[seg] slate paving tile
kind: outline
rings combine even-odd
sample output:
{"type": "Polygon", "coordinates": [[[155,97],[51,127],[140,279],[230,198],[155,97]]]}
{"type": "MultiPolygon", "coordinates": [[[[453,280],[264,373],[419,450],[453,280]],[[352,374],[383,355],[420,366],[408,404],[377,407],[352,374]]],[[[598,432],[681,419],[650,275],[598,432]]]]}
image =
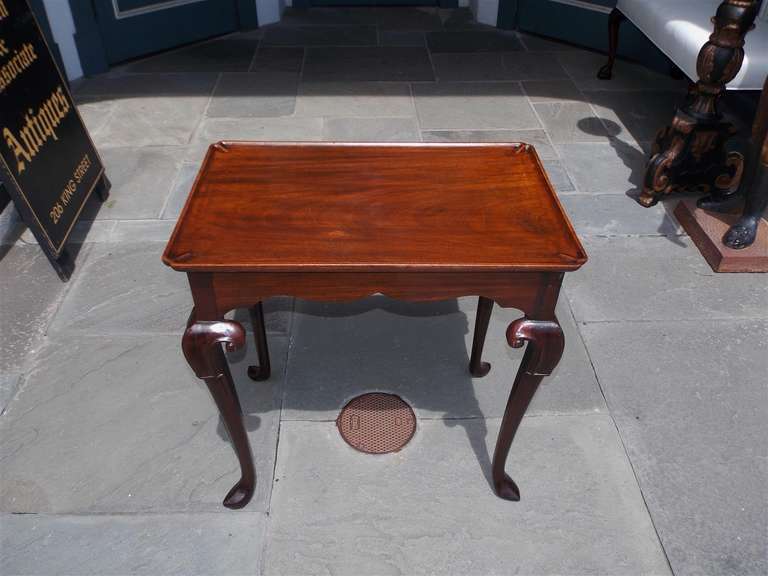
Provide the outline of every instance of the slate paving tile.
{"type": "Polygon", "coordinates": [[[558,80],[526,80],[521,83],[525,93],[532,103],[557,102],[585,102],[586,98],[570,79],[560,79],[558,80]]]}
{"type": "Polygon", "coordinates": [[[533,130],[449,130],[427,131],[422,132],[422,137],[425,142],[521,142],[533,145],[540,158],[545,159],[556,159],[557,155],[546,134],[543,130],[531,129],[533,130]]]}
{"type": "MultiPolygon", "coordinates": [[[[63,297],[71,285],[61,282],[38,245],[16,244],[0,251],[0,325],[3,329],[0,333],[0,373],[8,375],[20,372],[36,343],[48,327],[63,297]]],[[[78,255],[74,277],[79,277],[81,268],[87,259],[87,248],[78,255]]]]}
{"type": "Polygon", "coordinates": [[[294,7],[288,6],[283,12],[278,26],[282,27],[339,26],[373,26],[376,22],[376,14],[371,8],[358,8],[346,6],[307,8],[294,7]]]}
{"type": "Polygon", "coordinates": [[[625,196],[610,194],[591,195],[587,194],[572,194],[563,196],[560,200],[578,234],[589,236],[625,236],[639,235],[652,236],[656,235],[671,236],[684,234],[683,230],[671,213],[671,207],[667,208],[662,202],[651,208],[642,207],[634,200],[625,196]]]}
{"type": "Polygon", "coordinates": [[[637,92],[611,91],[585,92],[586,96],[599,116],[615,123],[624,134],[628,135],[637,142],[643,142],[652,141],[659,129],[671,122],[676,108],[684,97],[685,93],[651,91],[637,92]]]}
{"type": "Polygon", "coordinates": [[[99,119],[97,129],[92,135],[97,146],[169,146],[186,144],[199,121],[204,111],[217,79],[217,74],[133,74],[112,76],[104,75],[86,79],[79,84],[76,96],[77,100],[85,100],[84,109],[95,105],[108,106],[109,112],[99,119]]]}
{"type": "MultiPolygon", "coordinates": [[[[86,265],[62,303],[50,328],[51,332],[74,331],[91,334],[171,333],[181,335],[192,306],[191,296],[185,274],[173,270],[160,261],[172,223],[159,221],[159,232],[166,238],[160,242],[148,241],[148,235],[140,225],[133,228],[133,237],[139,236],[140,241],[129,242],[125,238],[129,233],[124,230],[118,232],[117,242],[95,245],[86,265]]],[[[267,325],[274,331],[286,333],[290,311],[267,309],[265,313],[267,325]]]]}
{"type": "Polygon", "coordinates": [[[306,81],[345,81],[434,81],[434,76],[427,49],[412,47],[366,47],[313,47],[307,49],[302,79],[306,81]]]}
{"type": "Polygon", "coordinates": [[[506,467],[522,489],[522,501],[515,503],[502,501],[492,493],[486,478],[499,420],[419,421],[415,438],[399,453],[372,457],[355,451],[344,444],[333,423],[283,422],[267,540],[265,571],[269,574],[364,573],[443,574],[671,574],[610,417],[605,415],[525,418],[506,467]]]}
{"type": "Polygon", "coordinates": [[[475,19],[474,15],[469,8],[460,7],[455,9],[438,9],[438,13],[442,21],[443,28],[450,31],[461,30],[481,30],[492,31],[497,30],[493,27],[478,23],[475,19]]]}
{"type": "Polygon", "coordinates": [[[557,55],[558,60],[581,90],[607,91],[612,90],[630,90],[651,91],[668,90],[682,94],[686,92],[687,80],[677,80],[668,75],[660,74],[641,65],[628,62],[618,59],[613,69],[613,77],[609,81],[597,79],[597,71],[606,63],[606,55],[582,50],[569,52],[564,52],[557,55]]]}
{"type": "Polygon", "coordinates": [[[630,320],[634,321],[673,320],[755,319],[768,317],[768,284],[762,274],[718,274],[713,271],[687,237],[652,237],[628,238],[617,237],[613,238],[582,238],[590,260],[578,272],[566,275],[564,284],[576,321],[584,322],[630,320]]]}
{"type": "MultiPolygon", "coordinates": [[[[765,552],[765,528],[768,523],[768,452],[765,441],[768,431],[765,415],[768,410],[768,388],[764,376],[768,368],[768,321],[747,318],[734,323],[703,320],[670,322],[589,324],[582,328],[602,386],[649,509],[675,575],[722,574],[758,575],[768,573],[768,559],[765,552]]],[[[707,293],[691,299],[703,302],[707,293]]]]}
{"type": "Polygon", "coordinates": [[[306,118],[290,116],[273,118],[207,118],[201,122],[194,136],[185,156],[185,161],[199,166],[204,158],[208,148],[211,144],[224,140],[285,141],[307,141],[320,140],[322,136],[322,118],[306,118]]]}
{"type": "Polygon", "coordinates": [[[502,53],[503,62],[508,80],[541,80],[566,79],[567,75],[554,55],[523,52],[502,53]]]}
{"type": "Polygon", "coordinates": [[[399,30],[416,30],[421,31],[442,30],[443,26],[441,19],[436,9],[429,7],[403,7],[401,6],[391,7],[382,6],[374,8],[376,23],[380,31],[399,30]]]}
{"type": "Polygon", "coordinates": [[[439,81],[491,81],[507,79],[507,71],[504,66],[502,53],[496,52],[477,52],[475,53],[437,53],[431,55],[436,76],[439,81]]]}
{"type": "Polygon", "coordinates": [[[240,35],[233,35],[196,44],[176,50],[164,53],[131,63],[125,66],[124,70],[130,72],[208,72],[247,71],[250,65],[259,42],[259,38],[240,35]]]}
{"type": "Polygon", "coordinates": [[[424,32],[419,30],[379,30],[378,36],[380,46],[387,46],[416,47],[426,47],[426,38],[424,32]]]}
{"type": "Polygon", "coordinates": [[[298,75],[302,67],[304,56],[304,47],[282,47],[260,46],[256,54],[249,70],[263,75],[267,74],[292,72],[298,75]]]}
{"type": "Polygon", "coordinates": [[[517,35],[528,52],[570,52],[575,51],[580,52],[584,50],[580,47],[553,39],[531,34],[526,34],[518,31],[517,35]]]}
{"type": "Polygon", "coordinates": [[[187,145],[203,114],[210,98],[206,96],[146,96],[125,98],[115,101],[114,111],[107,123],[98,133],[98,140],[101,146],[170,146],[187,145]]]}
{"type": "MultiPolygon", "coordinates": [[[[143,335],[129,336],[81,336],[61,335],[53,339],[38,353],[24,385],[0,420],[0,457],[4,463],[0,475],[0,509],[4,512],[47,513],[118,513],[137,512],[222,511],[221,500],[239,477],[239,467],[215,405],[203,382],[197,379],[181,353],[179,335],[143,335]]],[[[255,363],[254,345],[247,343],[248,353],[230,354],[231,371],[240,397],[256,463],[257,487],[249,511],[267,510],[273,470],[286,345],[285,339],[271,338],[273,378],[256,386],[246,375],[248,363],[255,363]]]]}
{"type": "Polygon", "coordinates": [[[5,515],[0,518],[3,555],[0,559],[0,571],[4,574],[49,576],[53,574],[71,574],[101,576],[116,576],[130,574],[153,576],[159,574],[186,576],[213,574],[242,575],[259,573],[262,560],[262,548],[259,544],[264,538],[266,519],[263,514],[249,512],[234,514],[208,513],[179,514],[71,516],[49,515],[5,515]]]}
{"type": "Polygon", "coordinates": [[[20,373],[4,373],[0,373],[0,414],[2,414],[7,406],[14,396],[20,384],[22,376],[20,373]]]}
{"type": "Polygon", "coordinates": [[[325,119],[323,131],[323,139],[327,141],[350,142],[417,142],[421,141],[419,130],[415,118],[329,118],[325,119]]]}
{"type": "Polygon", "coordinates": [[[494,30],[453,30],[451,31],[433,31],[427,33],[427,43],[431,52],[435,54],[439,53],[454,52],[462,53],[469,52],[497,52],[520,51],[523,47],[513,32],[494,30]]]}
{"type": "Polygon", "coordinates": [[[344,26],[336,27],[329,27],[311,26],[309,27],[280,27],[270,28],[266,30],[262,41],[264,46],[369,46],[377,44],[377,37],[376,28],[371,26],[359,27],[344,26]]]}
{"type": "Polygon", "coordinates": [[[53,332],[72,330],[94,334],[111,334],[160,332],[181,334],[192,305],[189,289],[184,274],[175,272],[160,261],[165,242],[142,242],[127,244],[98,244],[94,246],[89,259],[61,305],[51,326],[53,332]]]}
{"type": "Polygon", "coordinates": [[[190,192],[195,179],[200,168],[199,164],[184,163],[179,170],[173,183],[171,192],[163,209],[162,216],[163,219],[170,219],[175,221],[178,218],[190,192]]]}
{"type": "Polygon", "coordinates": [[[179,148],[151,147],[122,147],[120,148],[101,148],[99,152],[112,185],[109,199],[99,207],[96,219],[142,219],[158,217],[171,190],[171,186],[179,169],[182,153],[179,148]]]}
{"type": "MultiPolygon", "coordinates": [[[[523,351],[508,347],[504,335],[508,324],[522,315],[518,311],[496,308],[493,313],[486,343],[484,359],[492,364],[492,371],[483,379],[473,379],[467,371],[475,320],[476,298],[433,303],[408,304],[380,297],[373,297],[356,303],[340,304],[319,304],[297,301],[283,411],[283,420],[333,420],[346,401],[359,394],[374,390],[392,391],[411,401],[419,418],[497,417],[502,415],[523,351]]],[[[603,404],[592,369],[567,306],[564,302],[557,309],[568,340],[565,356],[555,376],[540,389],[531,409],[531,413],[589,412],[602,410],[603,404]]]]}
{"type": "Polygon", "coordinates": [[[541,160],[546,173],[555,191],[560,194],[564,194],[571,193],[576,191],[575,187],[561,161],[554,159],[546,159],[547,158],[541,160]]]}
{"type": "Polygon", "coordinates": [[[87,103],[107,103],[125,98],[162,96],[173,97],[196,96],[210,96],[218,77],[217,73],[196,73],[137,73],[114,75],[104,74],[86,78],[79,82],[75,92],[75,98],[78,102],[82,100],[87,103]]]}
{"type": "Polygon", "coordinates": [[[601,119],[594,112],[588,104],[577,102],[554,102],[550,103],[539,103],[532,105],[554,144],[578,142],[607,141],[608,133],[601,119]]]}
{"type": "Polygon", "coordinates": [[[274,72],[268,74],[249,72],[251,73],[228,73],[222,74],[206,111],[207,117],[272,117],[289,116],[294,112],[298,82],[298,75],[293,72],[274,72]]]}
{"type": "Polygon", "coordinates": [[[490,129],[539,129],[541,126],[530,105],[522,94],[519,84],[515,82],[478,83],[466,82],[443,82],[434,84],[413,84],[413,91],[420,125],[423,130],[438,129],[465,130],[490,129]]]}
{"type": "Polygon", "coordinates": [[[110,235],[109,241],[115,243],[133,243],[156,242],[166,243],[170,237],[175,224],[175,220],[163,220],[151,219],[149,220],[129,220],[117,221],[110,235]]]}
{"type": "Polygon", "coordinates": [[[646,152],[636,144],[627,143],[618,138],[609,137],[607,142],[599,142],[554,144],[570,176],[579,192],[589,194],[613,194],[636,197],[639,193],[642,185],[646,162],[646,152]]]}
{"type": "MultiPolygon", "coordinates": [[[[68,241],[74,244],[79,244],[95,242],[105,242],[111,240],[111,236],[117,224],[117,220],[91,220],[83,219],[77,222],[73,228],[68,241]]],[[[23,241],[27,241],[26,236],[29,232],[30,236],[28,243],[35,243],[30,231],[28,229],[22,237],[23,241]]],[[[91,202],[98,203],[98,199],[91,202]]]]}
{"type": "Polygon", "coordinates": [[[114,103],[110,100],[105,100],[96,96],[76,96],[74,97],[79,114],[85,125],[91,138],[96,142],[97,140],[96,136],[101,129],[106,125],[112,114],[114,109],[114,103]]]}
{"type": "Polygon", "coordinates": [[[415,109],[409,85],[405,83],[351,82],[326,82],[321,83],[302,83],[299,88],[296,106],[296,116],[315,117],[343,117],[347,118],[364,117],[415,117],[415,109]]]}

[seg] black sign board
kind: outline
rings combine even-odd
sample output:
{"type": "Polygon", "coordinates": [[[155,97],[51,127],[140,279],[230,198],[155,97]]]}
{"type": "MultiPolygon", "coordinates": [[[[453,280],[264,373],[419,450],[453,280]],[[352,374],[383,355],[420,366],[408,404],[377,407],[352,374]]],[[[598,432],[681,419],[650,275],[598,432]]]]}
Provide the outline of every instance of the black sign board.
{"type": "Polygon", "coordinates": [[[66,83],[56,65],[34,16],[26,0],[0,0],[0,177],[21,215],[60,274],[66,275],[65,244],[88,198],[98,185],[102,186],[101,192],[105,195],[108,187],[104,174],[104,168],[71,97],[66,83]]]}

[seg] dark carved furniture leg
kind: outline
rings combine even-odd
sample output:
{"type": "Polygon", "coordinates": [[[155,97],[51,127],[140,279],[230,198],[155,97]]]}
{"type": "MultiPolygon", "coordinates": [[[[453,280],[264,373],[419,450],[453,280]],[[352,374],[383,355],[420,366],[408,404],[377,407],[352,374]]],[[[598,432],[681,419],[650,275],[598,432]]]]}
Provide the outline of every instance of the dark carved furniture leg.
{"type": "Polygon", "coordinates": [[[754,177],[749,188],[746,192],[744,212],[737,222],[728,230],[723,239],[723,243],[730,248],[737,249],[745,248],[753,244],[756,238],[759,223],[768,205],[768,136],[763,143],[761,155],[754,170],[754,177]]]}
{"type": "Polygon", "coordinates": [[[719,6],[714,19],[714,32],[698,54],[697,65],[699,78],[684,105],[677,110],[670,126],[661,129],[656,137],[645,175],[642,192],[638,200],[645,207],[654,205],[661,196],[680,190],[711,191],[713,195],[723,198],[733,193],[738,188],[743,168],[743,157],[738,152],[726,152],[725,143],[735,132],[734,127],[723,119],[718,109],[718,103],[725,90],[725,85],[737,75],[744,57],[744,41],[746,33],[752,28],[759,6],[758,0],[724,0],[719,6]]]}
{"type": "Polygon", "coordinates": [[[259,366],[248,366],[248,375],[252,380],[259,381],[267,380],[270,376],[271,370],[264,317],[262,302],[259,303],[249,309],[258,357],[259,366]]]}
{"type": "Polygon", "coordinates": [[[560,360],[564,347],[564,338],[559,323],[555,320],[540,321],[521,318],[509,325],[506,334],[509,345],[515,348],[521,348],[527,340],[528,345],[511,391],[503,418],[493,458],[492,473],[494,488],[498,496],[504,499],[515,501],[520,500],[520,493],[516,484],[505,472],[506,461],[514,437],[529,404],[543,378],[552,372],[560,360]]]}
{"type": "Polygon", "coordinates": [[[768,205],[768,77],[766,77],[753,127],[750,158],[747,164],[749,172],[744,186],[745,204],[742,216],[728,231],[723,238],[723,243],[730,248],[737,249],[745,248],[753,244],[756,238],[759,222],[768,205]]]}
{"type": "Polygon", "coordinates": [[[224,353],[220,344],[224,343],[231,352],[243,346],[245,342],[245,331],[239,323],[230,321],[196,321],[188,326],[182,340],[182,348],[186,359],[198,377],[205,381],[219,410],[231,440],[241,468],[241,478],[229,492],[223,502],[224,506],[233,509],[245,507],[252,497],[255,485],[255,471],[249,442],[243,422],[241,408],[224,353]]]}
{"type": "Polygon", "coordinates": [[[482,377],[488,374],[491,366],[488,362],[482,362],[482,354],[487,331],[493,307],[493,300],[479,296],[473,340],[469,369],[470,373],[475,377],[482,377]]]}
{"type": "Polygon", "coordinates": [[[609,16],[608,27],[609,36],[608,60],[606,64],[598,70],[597,76],[599,79],[608,80],[612,78],[612,71],[617,53],[620,24],[627,18],[618,8],[613,8],[609,16]]]}

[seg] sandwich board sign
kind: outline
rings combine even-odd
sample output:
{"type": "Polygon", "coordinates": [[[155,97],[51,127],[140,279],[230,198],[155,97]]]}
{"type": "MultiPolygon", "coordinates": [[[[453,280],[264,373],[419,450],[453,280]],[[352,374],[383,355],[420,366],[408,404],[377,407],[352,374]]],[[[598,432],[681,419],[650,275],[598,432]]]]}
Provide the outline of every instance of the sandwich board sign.
{"type": "Polygon", "coordinates": [[[104,167],[74,104],[66,83],[55,62],[27,0],[0,0],[0,179],[5,190],[62,279],[68,278],[73,264],[65,249],[67,241],[89,197],[95,190],[104,201],[110,185],[104,174],[104,167]]]}

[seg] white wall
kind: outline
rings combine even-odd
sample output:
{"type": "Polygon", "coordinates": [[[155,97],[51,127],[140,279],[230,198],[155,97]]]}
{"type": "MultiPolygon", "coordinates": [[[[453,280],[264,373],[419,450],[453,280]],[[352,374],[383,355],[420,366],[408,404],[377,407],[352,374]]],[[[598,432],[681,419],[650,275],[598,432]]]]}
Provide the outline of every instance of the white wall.
{"type": "Polygon", "coordinates": [[[495,26],[497,25],[497,19],[499,4],[499,0],[469,0],[469,6],[478,22],[486,25],[495,26]]]}
{"type": "Polygon", "coordinates": [[[259,26],[262,26],[275,23],[279,21],[283,12],[287,6],[291,6],[292,2],[291,0],[256,0],[257,14],[259,26]]]}
{"type": "Polygon", "coordinates": [[[53,37],[58,46],[64,65],[66,76],[71,80],[81,77],[83,73],[78,52],[74,40],[75,28],[68,0],[43,0],[53,37]]]}

